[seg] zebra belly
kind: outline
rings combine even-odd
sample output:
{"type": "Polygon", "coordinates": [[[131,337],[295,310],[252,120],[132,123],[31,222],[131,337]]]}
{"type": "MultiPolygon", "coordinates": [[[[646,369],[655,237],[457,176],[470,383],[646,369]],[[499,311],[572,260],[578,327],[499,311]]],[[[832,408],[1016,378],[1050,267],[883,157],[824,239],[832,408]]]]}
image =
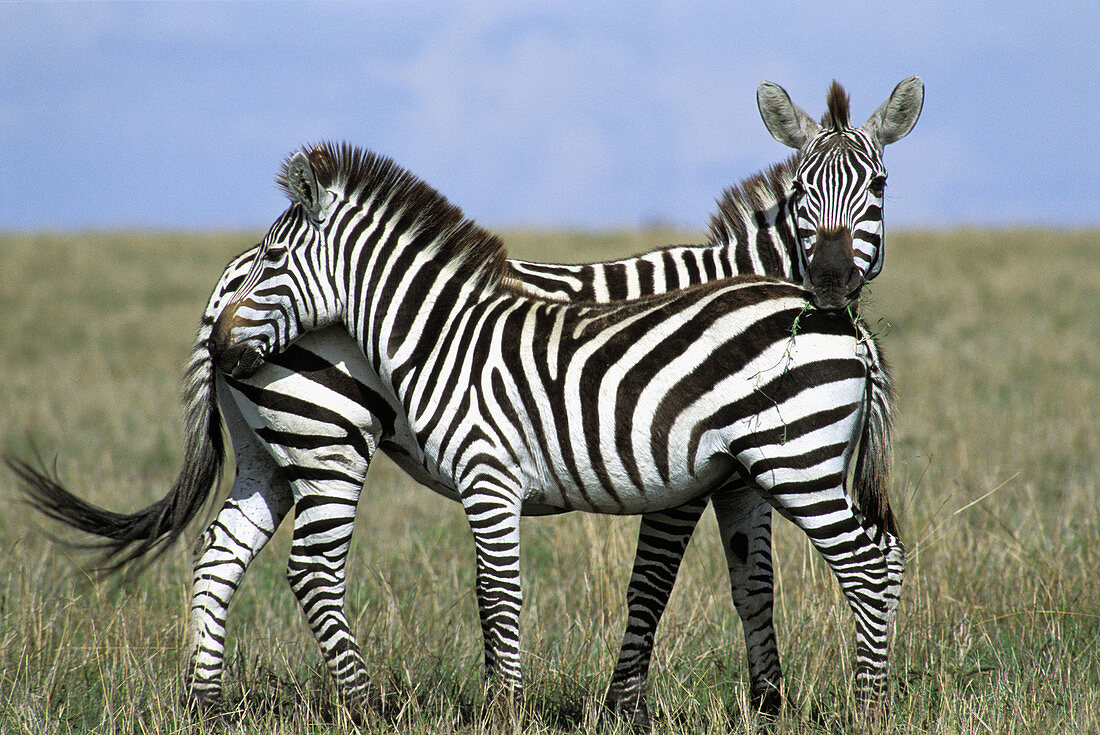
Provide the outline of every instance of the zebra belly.
{"type": "Polygon", "coordinates": [[[244,381],[219,379],[219,391],[226,385],[242,417],[281,468],[321,469],[351,486],[361,487],[382,432],[378,418],[362,403],[305,374],[270,362],[254,376],[244,381]]]}
{"type": "MultiPolygon", "coordinates": [[[[382,451],[410,477],[418,483],[449,500],[456,502],[460,500],[459,492],[453,484],[433,474],[417,461],[401,446],[394,443],[386,442],[381,445],[382,451]]],[[[549,504],[543,500],[533,498],[524,500],[521,507],[521,514],[525,516],[535,516],[559,514],[570,511],[570,508],[549,504]]]]}
{"type": "Polygon", "coordinates": [[[669,509],[711,492],[728,480],[734,473],[735,462],[726,455],[718,454],[698,466],[695,473],[675,472],[666,480],[651,478],[640,486],[624,474],[609,475],[601,478],[590,472],[585,473],[581,482],[560,482],[548,481],[538,485],[528,485],[524,498],[525,510],[529,503],[553,506],[569,510],[618,515],[634,515],[669,509]]]}

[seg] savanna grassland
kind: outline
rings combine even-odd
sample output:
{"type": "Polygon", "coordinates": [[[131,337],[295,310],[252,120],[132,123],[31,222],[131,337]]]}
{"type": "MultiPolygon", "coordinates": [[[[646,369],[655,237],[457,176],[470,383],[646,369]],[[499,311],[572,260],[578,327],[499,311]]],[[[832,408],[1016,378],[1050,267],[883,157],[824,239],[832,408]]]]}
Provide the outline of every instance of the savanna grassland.
{"type": "MultiPolygon", "coordinates": [[[[900,396],[893,493],[911,557],[893,645],[887,731],[903,733],[1100,733],[1100,231],[957,231],[890,233],[884,273],[866,294],[864,311],[891,358],[900,396]]],[[[197,721],[179,702],[191,570],[184,543],[135,579],[100,582],[80,569],[81,554],[49,540],[58,531],[17,501],[13,477],[0,476],[0,733],[318,733],[355,731],[336,701],[319,654],[283,577],[289,538],[285,527],[252,566],[230,616],[226,698],[234,712],[221,721],[197,721]]],[[[225,262],[259,235],[108,234],[0,235],[0,451],[26,456],[36,447],[72,488],[97,504],[128,511],[161,497],[174,475],[182,446],[179,380],[206,297],[225,262]]],[[[459,507],[414,484],[382,458],[371,468],[349,564],[349,611],[369,665],[389,697],[390,719],[365,726],[376,732],[479,732],[481,641],[474,598],[472,543],[459,507]]],[[[620,639],[637,519],[574,515],[524,521],[526,730],[532,732],[613,732],[614,721],[601,721],[600,704],[620,639]]],[[[650,699],[658,732],[743,732],[757,725],[748,710],[744,648],[713,520],[708,512],[691,547],[657,640],[650,699]]],[[[789,523],[776,520],[777,621],[789,701],[771,733],[848,732],[852,621],[827,570],[789,523]]],[[[507,232],[510,251],[520,257],[577,261],[620,255],[694,237],[689,234],[649,231],[604,233],[507,232]]]]}

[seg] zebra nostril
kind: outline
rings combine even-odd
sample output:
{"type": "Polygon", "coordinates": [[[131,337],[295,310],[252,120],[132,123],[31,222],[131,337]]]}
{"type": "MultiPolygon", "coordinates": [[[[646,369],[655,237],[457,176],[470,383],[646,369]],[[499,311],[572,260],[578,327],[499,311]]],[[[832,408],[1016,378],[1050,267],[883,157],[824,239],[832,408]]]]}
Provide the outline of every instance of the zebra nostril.
{"type": "Polygon", "coordinates": [[[265,361],[261,352],[254,348],[244,348],[231,374],[234,378],[247,378],[253,376],[263,366],[265,361]]]}
{"type": "Polygon", "coordinates": [[[857,298],[866,280],[864,275],[859,268],[853,265],[848,282],[849,295],[857,298]]]}

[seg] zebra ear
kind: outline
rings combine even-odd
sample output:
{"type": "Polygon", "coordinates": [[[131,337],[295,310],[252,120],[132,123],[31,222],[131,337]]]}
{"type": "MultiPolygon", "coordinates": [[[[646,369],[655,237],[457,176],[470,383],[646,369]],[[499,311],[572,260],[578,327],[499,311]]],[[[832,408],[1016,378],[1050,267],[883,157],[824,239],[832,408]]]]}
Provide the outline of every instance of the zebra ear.
{"type": "Polygon", "coordinates": [[[323,218],[322,212],[323,206],[323,193],[319,186],[315,173],[306,155],[301,152],[296,152],[287,165],[286,178],[289,192],[293,199],[305,209],[312,220],[320,222],[323,218]]]}
{"type": "Polygon", "coordinates": [[[758,86],[757,95],[758,107],[762,118],[771,135],[778,141],[792,148],[800,149],[820,130],[820,126],[804,111],[790,100],[789,96],[783,88],[771,82],[764,81],[758,86]]]}
{"type": "Polygon", "coordinates": [[[889,97],[870,117],[862,127],[881,148],[906,136],[915,125],[922,111],[924,95],[924,86],[920,76],[914,75],[904,80],[897,85],[889,97]]]}

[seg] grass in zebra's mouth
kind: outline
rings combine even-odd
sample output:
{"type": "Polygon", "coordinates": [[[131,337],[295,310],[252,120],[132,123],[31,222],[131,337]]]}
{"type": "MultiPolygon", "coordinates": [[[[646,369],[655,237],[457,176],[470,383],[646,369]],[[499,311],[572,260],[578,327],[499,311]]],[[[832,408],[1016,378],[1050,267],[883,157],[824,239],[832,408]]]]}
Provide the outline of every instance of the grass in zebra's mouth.
{"type": "MultiPolygon", "coordinates": [[[[893,646],[886,730],[910,733],[1096,732],[1100,725],[1100,509],[1100,434],[1100,319],[1100,232],[961,231],[889,233],[889,265],[864,296],[868,324],[890,323],[882,341],[898,384],[900,406],[892,498],[911,552],[893,646]]],[[[372,672],[389,696],[395,719],[355,727],[340,708],[283,573],[290,538],[284,530],[253,564],[230,618],[226,700],[236,708],[228,722],[195,720],[179,702],[190,570],[187,544],[125,586],[88,581],[69,557],[39,534],[28,509],[12,502],[12,476],[0,474],[0,491],[9,502],[0,520],[0,733],[140,732],[218,733],[493,732],[479,720],[481,645],[473,594],[473,547],[459,507],[413,485],[383,459],[369,474],[349,566],[349,611],[372,672]]],[[[61,476],[94,501],[122,511],[158,498],[176,469],[180,448],[179,380],[204,301],[224,262],[256,240],[256,235],[96,234],[0,236],[0,376],[0,424],[4,449],[26,455],[31,441],[59,459],[61,476]]],[[[635,519],[575,515],[524,521],[526,733],[616,732],[600,707],[624,619],[623,597],[637,528],[635,519]]],[[[744,650],[713,520],[701,522],[655,645],[651,701],[655,727],[668,732],[746,732],[754,724],[745,689],[744,650]]],[[[831,577],[798,532],[776,519],[777,622],[789,698],[773,732],[847,732],[850,620],[831,577]]],[[[699,240],[688,232],[505,233],[516,256],[578,261],[623,255],[669,242],[699,240]]]]}

